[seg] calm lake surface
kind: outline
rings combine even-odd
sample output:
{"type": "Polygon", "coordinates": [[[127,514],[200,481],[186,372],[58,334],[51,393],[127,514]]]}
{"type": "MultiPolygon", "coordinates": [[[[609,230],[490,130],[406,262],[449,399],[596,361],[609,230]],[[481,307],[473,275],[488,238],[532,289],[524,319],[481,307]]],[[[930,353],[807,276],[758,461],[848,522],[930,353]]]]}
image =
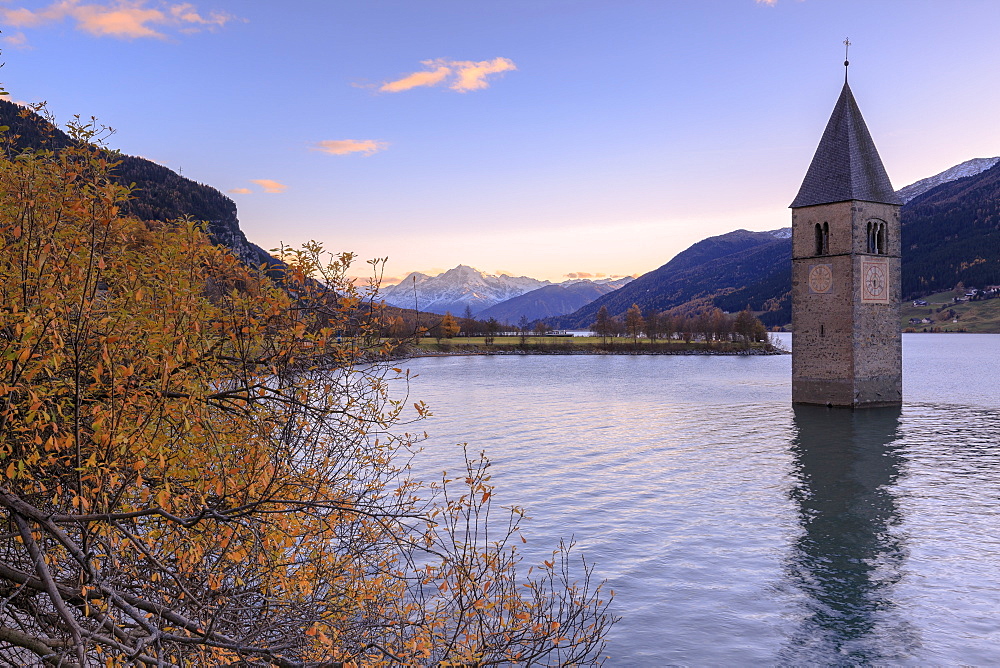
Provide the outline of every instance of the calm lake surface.
{"type": "Polygon", "coordinates": [[[579,550],[616,592],[614,611],[623,617],[608,643],[609,666],[724,665],[1000,665],[1000,411],[995,394],[1000,371],[1000,335],[904,334],[904,408],[855,411],[791,406],[790,357],[656,356],[536,356],[423,358],[405,364],[417,376],[410,395],[428,402],[434,415],[420,425],[429,432],[421,469],[460,469],[462,441],[494,461],[495,501],[524,506],[532,518],[525,526],[532,558],[548,553],[561,536],[576,536],[579,550]]]}

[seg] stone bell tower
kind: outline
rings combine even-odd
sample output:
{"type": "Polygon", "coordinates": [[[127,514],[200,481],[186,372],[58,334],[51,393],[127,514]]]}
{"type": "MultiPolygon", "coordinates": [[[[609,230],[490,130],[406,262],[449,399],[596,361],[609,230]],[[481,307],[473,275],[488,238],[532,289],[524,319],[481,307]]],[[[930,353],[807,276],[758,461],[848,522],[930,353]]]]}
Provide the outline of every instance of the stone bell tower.
{"type": "Polygon", "coordinates": [[[895,194],[845,76],[844,86],[797,196],[792,203],[792,398],[794,403],[853,407],[899,405],[902,399],[902,370],[900,316],[900,200],[895,194]]]}

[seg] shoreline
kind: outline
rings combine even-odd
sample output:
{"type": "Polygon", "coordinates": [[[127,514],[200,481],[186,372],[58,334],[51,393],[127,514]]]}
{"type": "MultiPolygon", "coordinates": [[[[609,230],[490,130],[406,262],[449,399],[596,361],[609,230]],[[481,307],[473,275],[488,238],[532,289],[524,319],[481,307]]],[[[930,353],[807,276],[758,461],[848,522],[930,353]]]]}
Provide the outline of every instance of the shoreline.
{"type": "Polygon", "coordinates": [[[761,356],[788,355],[790,350],[755,348],[740,350],[687,349],[681,350],[620,350],[586,349],[582,348],[569,350],[511,349],[484,350],[479,348],[462,350],[410,350],[404,353],[391,355],[391,359],[411,359],[431,357],[474,356],[521,356],[536,355],[541,356],[614,355],[637,356],[761,356]]]}

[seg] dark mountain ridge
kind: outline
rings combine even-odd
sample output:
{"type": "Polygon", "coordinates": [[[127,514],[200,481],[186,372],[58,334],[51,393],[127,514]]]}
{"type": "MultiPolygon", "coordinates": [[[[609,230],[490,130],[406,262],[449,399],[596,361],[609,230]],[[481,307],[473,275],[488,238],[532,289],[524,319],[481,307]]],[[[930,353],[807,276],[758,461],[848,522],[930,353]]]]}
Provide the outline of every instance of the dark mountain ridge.
{"type": "Polygon", "coordinates": [[[614,290],[613,285],[595,283],[591,281],[581,281],[567,285],[558,284],[545,286],[496,304],[477,313],[476,318],[482,320],[494,318],[499,322],[512,325],[517,324],[522,316],[533,321],[574,312],[595,299],[614,290]]]}
{"type": "MultiPolygon", "coordinates": [[[[646,310],[662,311],[698,301],[733,313],[749,305],[769,327],[790,323],[790,238],[767,232],[736,231],[699,241],[661,266],[615,291],[600,296],[567,315],[548,318],[547,323],[558,328],[583,328],[591,326],[599,309],[606,305],[611,315],[621,315],[634,303],[646,310]]],[[[952,288],[960,282],[970,287],[1000,284],[1000,161],[987,170],[939,184],[908,201],[902,208],[902,290],[904,300],[952,288]]],[[[119,162],[113,177],[122,185],[135,185],[132,199],[123,205],[125,212],[144,220],[172,220],[186,215],[207,222],[207,232],[214,242],[228,248],[248,266],[281,266],[265,250],[247,240],[239,225],[235,203],[215,188],[194,181],[150,160],[108,151],[109,158],[119,162]]],[[[1,149],[10,152],[46,149],[58,150],[71,144],[73,139],[39,115],[0,98],[0,124],[9,126],[1,149]]],[[[563,309],[571,306],[570,295],[535,295],[555,299],[563,309]]],[[[532,320],[545,317],[540,299],[537,314],[525,313],[532,320]]]]}
{"type": "Polygon", "coordinates": [[[698,299],[713,299],[756,284],[769,275],[777,266],[790,265],[790,240],[780,231],[756,232],[738,230],[703,240],[683,251],[661,267],[645,274],[619,289],[595,300],[572,314],[547,320],[553,327],[565,329],[590,327],[602,305],[613,315],[621,315],[635,303],[643,310],[664,311],[698,299]]]}
{"type": "Polygon", "coordinates": [[[988,284],[1000,284],[1000,162],[979,174],[942,184],[913,199],[903,207],[902,226],[903,269],[902,286],[904,299],[953,288],[959,282],[969,286],[983,287],[988,284]]]}
{"type": "MultiPolygon", "coordinates": [[[[765,238],[769,233],[740,230],[698,242],[658,269],[644,275],[619,290],[602,297],[574,313],[547,321],[557,328],[590,327],[600,307],[606,305],[611,315],[622,315],[634,302],[644,309],[667,310],[698,299],[731,313],[750,306],[767,326],[787,325],[791,319],[790,302],[791,280],[790,264],[791,238],[765,238]]],[[[953,288],[960,282],[969,287],[1000,284],[1000,161],[989,169],[937,185],[908,201],[901,209],[902,259],[902,291],[904,300],[953,288]]]]}
{"type": "MultiPolygon", "coordinates": [[[[121,207],[124,212],[142,220],[173,220],[187,215],[196,220],[207,222],[207,233],[214,243],[228,248],[248,266],[281,266],[278,262],[263,249],[247,240],[239,225],[236,204],[216,189],[181,176],[168,168],[146,159],[108,151],[109,158],[119,162],[112,175],[116,182],[126,186],[134,184],[133,197],[121,207]]],[[[41,150],[59,150],[72,144],[74,140],[63,131],[38,114],[5,100],[0,100],[0,125],[8,126],[3,149],[9,153],[18,153],[26,149],[41,150]]]]}

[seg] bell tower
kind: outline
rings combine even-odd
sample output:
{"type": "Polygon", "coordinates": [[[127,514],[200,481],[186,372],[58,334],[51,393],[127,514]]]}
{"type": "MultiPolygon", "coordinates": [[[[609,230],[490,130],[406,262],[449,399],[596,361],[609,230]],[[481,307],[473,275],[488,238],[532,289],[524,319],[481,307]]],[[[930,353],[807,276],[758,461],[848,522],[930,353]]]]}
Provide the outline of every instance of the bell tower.
{"type": "Polygon", "coordinates": [[[853,407],[899,405],[902,400],[902,370],[900,316],[900,205],[845,76],[845,83],[798,194],[792,204],[792,403],[853,407]]]}

